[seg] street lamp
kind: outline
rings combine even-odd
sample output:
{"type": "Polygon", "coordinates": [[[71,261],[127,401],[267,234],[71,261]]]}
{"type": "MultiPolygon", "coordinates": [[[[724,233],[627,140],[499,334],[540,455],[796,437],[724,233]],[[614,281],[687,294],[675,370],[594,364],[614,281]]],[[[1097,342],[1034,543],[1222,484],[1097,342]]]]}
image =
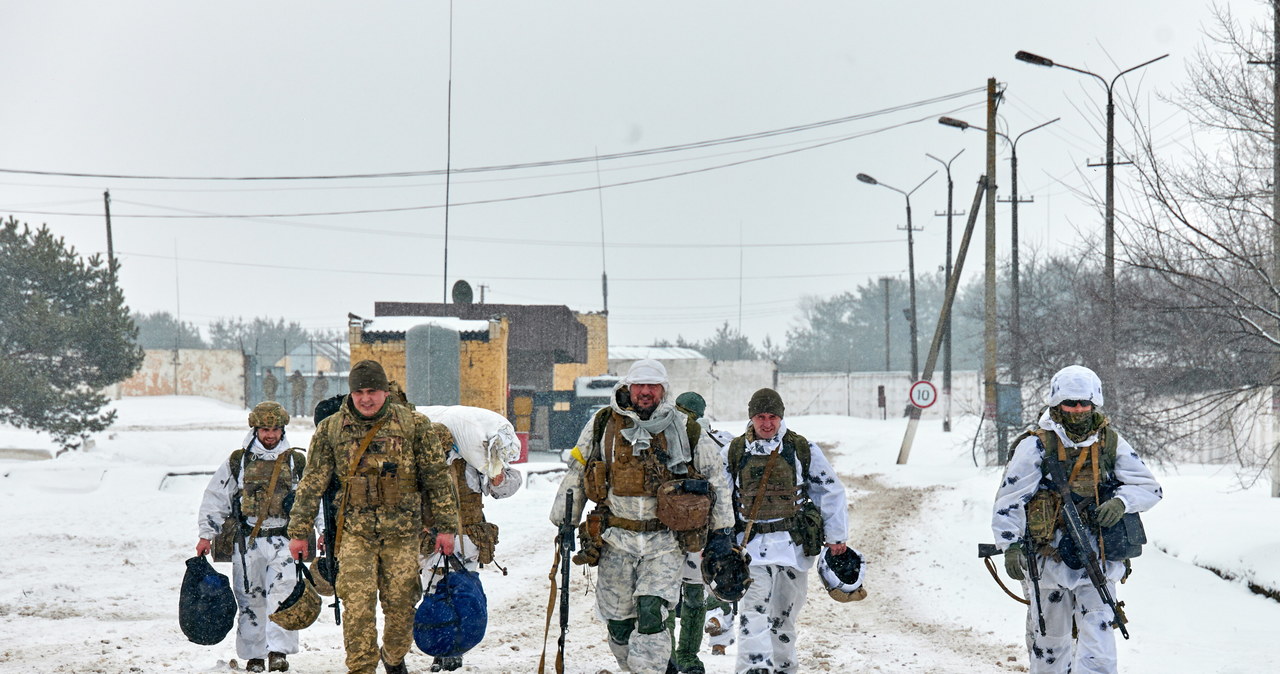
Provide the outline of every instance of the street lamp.
{"type": "Polygon", "coordinates": [[[1105,194],[1105,272],[1107,288],[1107,337],[1106,354],[1108,372],[1104,372],[1104,378],[1109,375],[1113,376],[1118,365],[1116,328],[1117,304],[1115,280],[1114,221],[1114,102],[1113,91],[1115,83],[1124,75],[1167,57],[1166,54],[1121,71],[1109,81],[1093,72],[1056,62],[1050,59],[1025,51],[1019,51],[1014,55],[1017,60],[1044,67],[1059,67],[1096,78],[1105,86],[1107,95],[1106,110],[1106,154],[1105,165],[1106,171],[1105,194]]]}
{"type": "MultiPolygon", "coordinates": [[[[1020,388],[1021,384],[1020,349],[1020,286],[1018,206],[1020,202],[1018,192],[1018,174],[1017,143],[1024,135],[1056,122],[1061,118],[1055,118],[1023,131],[1012,138],[997,130],[995,134],[1005,139],[1011,145],[1011,172],[1012,188],[1010,198],[1011,208],[1011,282],[1012,300],[1011,331],[1012,335],[1011,374],[1012,383],[1020,388]]],[[[938,119],[940,124],[965,130],[971,128],[986,132],[984,128],[953,118],[944,116],[938,119]]]]}
{"type": "MultiPolygon", "coordinates": [[[[948,311],[946,315],[944,330],[943,355],[943,432],[951,432],[952,351],[952,314],[948,311]]],[[[952,274],[952,246],[953,216],[958,214],[953,210],[953,183],[951,173],[951,163],[963,153],[963,148],[949,160],[945,161],[929,153],[926,156],[942,164],[946,172],[947,180],[947,205],[946,209],[947,225],[945,274],[944,281],[949,282],[952,274]]],[[[959,215],[965,215],[962,211],[959,215]]]]}
{"type": "Polygon", "coordinates": [[[938,172],[934,171],[913,189],[909,191],[904,191],[895,187],[879,182],[875,178],[863,173],[857,173],[857,179],[867,184],[882,186],[904,195],[906,201],[907,233],[909,264],[910,312],[909,321],[910,325],[911,381],[916,382],[919,374],[918,361],[916,293],[914,262],[912,214],[910,196],[938,172]]]}

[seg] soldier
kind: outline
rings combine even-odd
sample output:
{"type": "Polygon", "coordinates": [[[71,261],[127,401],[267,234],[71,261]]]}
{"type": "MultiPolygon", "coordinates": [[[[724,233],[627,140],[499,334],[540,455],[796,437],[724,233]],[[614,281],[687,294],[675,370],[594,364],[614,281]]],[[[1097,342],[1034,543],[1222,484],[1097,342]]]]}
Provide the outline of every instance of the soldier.
{"type": "Polygon", "coordinates": [[[262,385],[264,400],[269,401],[274,401],[277,393],[279,382],[269,368],[264,370],[265,373],[262,381],[262,385]]]}
{"type": "MultiPolygon", "coordinates": [[[[719,608],[723,603],[705,591],[701,570],[702,552],[687,553],[683,570],[679,605],[669,622],[674,644],[671,666],[681,674],[704,674],[705,666],[698,657],[707,614],[710,608],[719,608]],[[677,615],[679,620],[678,638],[675,627],[677,615]]],[[[713,430],[705,418],[706,401],[699,393],[689,391],[680,394],[675,401],[676,409],[698,421],[705,436],[700,442],[706,442],[717,448],[723,458],[733,437],[730,433],[713,430]]]]}
{"type": "Polygon", "coordinates": [[[750,555],[750,584],[741,600],[736,671],[747,674],[793,673],[799,669],[796,651],[798,615],[806,600],[807,576],[824,544],[835,554],[844,553],[847,530],[847,497],[845,488],[819,446],[789,429],[784,420],[784,404],[778,392],[765,387],[753,393],[748,406],[750,424],[745,434],[733,439],[726,459],[733,486],[733,498],[741,544],[750,555]]]}
{"type": "Polygon", "coordinates": [[[1118,524],[1127,513],[1145,512],[1162,499],[1162,488],[1129,443],[1111,427],[1107,416],[1096,410],[1104,401],[1100,379],[1090,368],[1070,365],[1052,376],[1046,408],[1036,428],[1017,442],[995,499],[992,527],[999,548],[1005,549],[1005,568],[1010,577],[1023,582],[1025,594],[1029,599],[1026,641],[1029,649],[1030,671],[1036,674],[1075,672],[1114,673],[1118,669],[1113,625],[1117,618],[1083,570],[1083,555],[1092,555],[1099,563],[1110,597],[1115,597],[1116,583],[1126,575],[1127,564],[1110,544],[1105,548],[1112,556],[1098,553],[1097,539],[1102,529],[1118,524]],[[1070,488],[1092,534],[1089,539],[1092,549],[1081,555],[1063,529],[1060,498],[1047,471],[1055,460],[1069,473],[1070,488]],[[1038,575],[1038,591],[1025,579],[1029,546],[1038,575]]]}
{"type": "MultiPolygon", "coordinates": [[[[380,658],[388,674],[406,674],[405,656],[411,648],[414,606],[422,594],[417,555],[423,534],[424,508],[429,508],[435,524],[435,545],[446,554],[451,554],[458,529],[457,496],[440,447],[431,432],[429,419],[411,408],[389,401],[389,381],[380,363],[368,359],[354,365],[349,376],[349,393],[339,411],[324,419],[316,429],[309,450],[310,461],[300,483],[294,507],[299,518],[315,518],[321,496],[332,478],[337,480],[339,489],[338,532],[334,547],[339,564],[336,591],[347,607],[342,626],[348,674],[373,674],[380,658]],[[381,649],[377,644],[376,610],[380,601],[385,622],[381,649]]],[[[289,528],[291,553],[298,556],[306,549],[305,530],[295,518],[289,528]]]]}
{"type": "Polygon", "coordinates": [[[550,515],[557,527],[565,515],[566,493],[573,490],[572,519],[577,522],[588,498],[598,504],[581,530],[583,548],[573,561],[598,565],[597,609],[607,623],[608,643],[621,669],[640,674],[664,674],[671,654],[671,641],[665,623],[678,598],[685,552],[700,549],[711,527],[709,544],[720,541],[727,546],[732,518],[723,463],[713,444],[699,441],[703,433],[695,420],[668,402],[666,369],[660,362],[648,359],[636,361],[614,390],[610,406],[599,411],[582,430],[550,515]],[[703,492],[706,517],[699,521],[665,522],[659,519],[659,494],[672,498],[665,486],[676,483],[689,493],[703,492]]]}
{"type": "MultiPolygon", "coordinates": [[[[306,463],[304,455],[290,447],[284,429],[290,417],[279,403],[268,401],[256,405],[247,418],[251,430],[238,450],[219,466],[205,490],[199,512],[197,555],[201,556],[211,553],[212,541],[227,526],[235,527],[225,535],[242,538],[232,554],[233,581],[232,585],[239,611],[236,645],[238,656],[247,660],[246,672],[262,672],[267,665],[271,671],[287,671],[290,666],[285,655],[298,652],[298,633],[281,627],[267,618],[294,589],[296,575],[291,565],[286,528],[290,518],[285,501],[295,492],[306,463]],[[233,512],[241,513],[239,521],[228,519],[233,512]]],[[[298,532],[309,532],[314,523],[309,520],[298,521],[298,532]]]]}
{"type": "Polygon", "coordinates": [[[312,385],[312,399],[316,404],[328,397],[329,384],[324,372],[322,371],[317,373],[312,385]]]}
{"type": "MultiPolygon", "coordinates": [[[[522,474],[504,463],[501,471],[490,479],[464,458],[449,427],[442,423],[432,422],[432,429],[445,452],[459,497],[458,506],[461,529],[454,546],[464,560],[465,569],[475,572],[481,565],[493,562],[499,532],[497,525],[486,521],[483,510],[483,497],[506,498],[517,492],[522,484],[522,474]]],[[[428,537],[424,542],[424,555],[421,566],[426,576],[424,585],[428,593],[432,591],[439,577],[434,571],[443,561],[443,555],[435,550],[434,541],[428,537]]],[[[462,656],[434,658],[430,671],[452,671],[462,667],[462,656]]],[[[428,521],[427,526],[432,527],[434,522],[428,521]]]]}
{"type": "Polygon", "coordinates": [[[289,377],[290,388],[291,387],[293,415],[298,416],[303,416],[305,409],[306,380],[304,375],[297,368],[289,377]]]}

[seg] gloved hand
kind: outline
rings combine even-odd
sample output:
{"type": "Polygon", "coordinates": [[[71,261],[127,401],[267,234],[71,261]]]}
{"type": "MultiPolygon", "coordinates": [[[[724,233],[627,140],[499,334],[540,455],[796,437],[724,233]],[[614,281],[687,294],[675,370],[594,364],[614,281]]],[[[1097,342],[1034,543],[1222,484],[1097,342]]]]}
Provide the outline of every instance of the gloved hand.
{"type": "Polygon", "coordinates": [[[731,529],[710,530],[703,552],[703,557],[712,557],[718,560],[734,554],[733,550],[736,545],[736,537],[731,529]]]}
{"type": "Polygon", "coordinates": [[[1025,558],[1025,554],[1020,543],[1014,543],[1008,547],[1004,554],[1004,564],[1007,575],[1012,579],[1020,581],[1024,579],[1026,562],[1025,558]]]}
{"type": "Polygon", "coordinates": [[[1126,506],[1119,498],[1113,497],[1097,508],[1095,515],[1095,521],[1103,528],[1111,527],[1120,521],[1126,512],[1126,506]]]}

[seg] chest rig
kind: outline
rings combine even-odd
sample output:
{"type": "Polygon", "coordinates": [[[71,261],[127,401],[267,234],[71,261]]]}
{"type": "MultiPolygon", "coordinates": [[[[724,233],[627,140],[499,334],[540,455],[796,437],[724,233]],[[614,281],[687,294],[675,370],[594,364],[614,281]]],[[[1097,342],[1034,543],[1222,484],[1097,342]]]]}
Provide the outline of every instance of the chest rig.
{"type": "MultiPolygon", "coordinates": [[[[349,468],[350,472],[346,481],[346,502],[349,507],[364,509],[399,506],[403,495],[415,493],[416,469],[411,454],[407,449],[407,434],[402,431],[401,421],[393,405],[386,418],[376,424],[378,430],[363,451],[359,453],[359,462],[349,468]]],[[[354,459],[364,435],[369,431],[358,424],[353,423],[342,428],[342,443],[348,448],[347,455],[348,460],[354,459]]]]}
{"type": "Polygon", "coordinates": [[[753,531],[760,534],[791,529],[794,518],[809,501],[808,491],[809,471],[809,442],[802,436],[789,430],[783,436],[775,458],[772,453],[759,455],[745,453],[746,436],[740,436],[731,443],[728,454],[728,469],[734,481],[734,502],[736,519],[740,523],[754,521],[753,531]],[[797,469],[804,478],[797,480],[797,469]]]}
{"type": "MultiPolygon", "coordinates": [[[[1047,456],[1052,455],[1069,468],[1068,485],[1078,505],[1084,511],[1087,503],[1096,506],[1104,501],[1103,493],[1113,478],[1118,437],[1115,431],[1108,426],[1100,429],[1098,440],[1088,446],[1068,448],[1062,445],[1054,431],[1043,429],[1030,431],[1022,437],[1036,436],[1038,445],[1047,456]]],[[[1053,488],[1046,473],[1042,477],[1038,490],[1026,506],[1027,521],[1030,535],[1034,544],[1039,547],[1051,546],[1055,531],[1063,526],[1062,498],[1053,488]]]]}

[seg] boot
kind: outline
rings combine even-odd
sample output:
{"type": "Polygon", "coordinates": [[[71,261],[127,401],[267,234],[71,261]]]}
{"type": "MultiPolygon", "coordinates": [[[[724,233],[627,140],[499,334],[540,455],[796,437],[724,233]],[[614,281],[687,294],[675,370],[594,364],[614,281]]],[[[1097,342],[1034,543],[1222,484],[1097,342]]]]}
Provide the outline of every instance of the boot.
{"type": "Polygon", "coordinates": [[[705,631],[709,636],[718,636],[725,633],[728,630],[726,626],[722,625],[719,618],[714,617],[707,620],[705,631]]]}
{"type": "Polygon", "coordinates": [[[442,671],[453,671],[461,668],[462,664],[462,657],[458,656],[451,657],[444,657],[440,659],[442,671]]]}
{"type": "Polygon", "coordinates": [[[268,667],[269,671],[277,671],[284,672],[289,670],[289,664],[284,653],[276,652],[271,652],[268,656],[268,667]]]}
{"type": "Polygon", "coordinates": [[[265,659],[259,658],[252,658],[247,661],[246,666],[246,672],[260,673],[266,671],[265,659]]]}
{"type": "Polygon", "coordinates": [[[409,674],[405,663],[402,659],[400,663],[393,665],[384,660],[383,663],[386,674],[409,674]]]}
{"type": "Polygon", "coordinates": [[[441,658],[437,657],[433,657],[433,659],[429,669],[430,672],[437,672],[442,671],[442,665],[441,658]]]}
{"type": "Polygon", "coordinates": [[[684,584],[680,609],[680,625],[679,636],[673,658],[679,672],[683,674],[704,674],[705,668],[697,655],[701,645],[706,610],[703,601],[703,585],[684,584]]]}
{"type": "Polygon", "coordinates": [[[726,647],[723,645],[713,645],[711,651],[712,655],[726,655],[726,647]]]}

